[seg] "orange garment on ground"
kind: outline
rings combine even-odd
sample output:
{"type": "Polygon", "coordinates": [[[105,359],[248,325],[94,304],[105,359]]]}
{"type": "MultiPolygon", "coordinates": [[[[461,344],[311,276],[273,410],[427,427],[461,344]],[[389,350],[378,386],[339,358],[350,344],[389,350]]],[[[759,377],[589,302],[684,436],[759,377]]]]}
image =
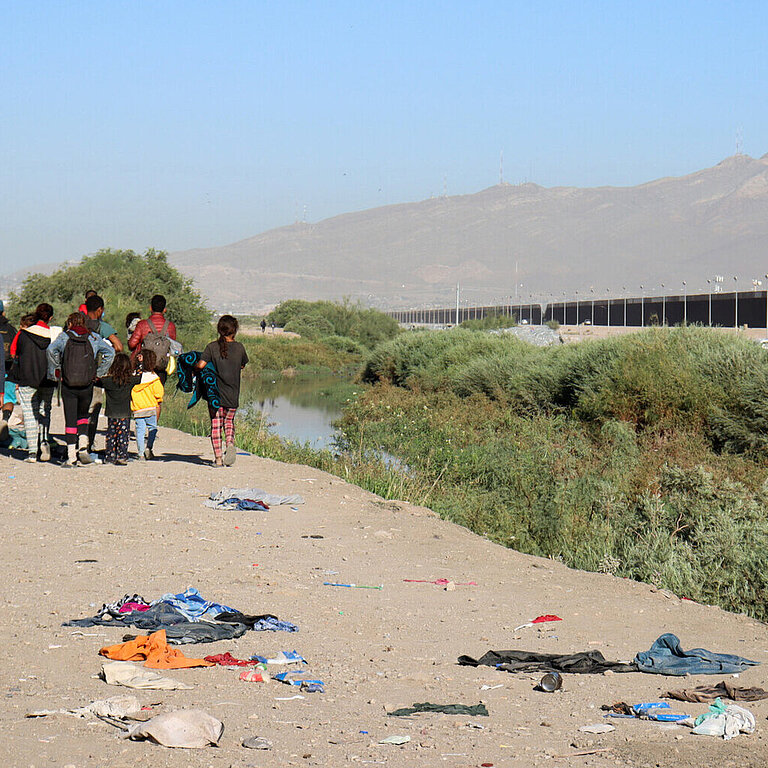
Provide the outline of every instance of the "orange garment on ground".
{"type": "Polygon", "coordinates": [[[215,665],[202,659],[187,658],[179,649],[169,646],[166,639],[166,633],[164,629],[147,636],[139,636],[132,640],[124,643],[101,648],[99,654],[108,658],[121,661],[145,661],[144,666],[149,668],[168,669],[215,666],[215,665]]]}

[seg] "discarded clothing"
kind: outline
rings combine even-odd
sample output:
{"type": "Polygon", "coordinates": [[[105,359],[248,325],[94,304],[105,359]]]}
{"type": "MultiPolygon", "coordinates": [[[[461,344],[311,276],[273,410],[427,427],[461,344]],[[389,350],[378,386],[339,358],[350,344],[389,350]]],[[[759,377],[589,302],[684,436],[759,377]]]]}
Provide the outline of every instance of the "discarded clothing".
{"type": "Polygon", "coordinates": [[[692,733],[698,735],[722,736],[724,740],[729,740],[741,733],[753,733],[755,729],[755,719],[753,714],[747,709],[734,705],[725,705],[718,698],[711,706],[707,713],[696,718],[692,733]]]}
{"type": "Polygon", "coordinates": [[[736,655],[715,653],[699,648],[683,651],[679,638],[673,634],[668,633],[660,636],[647,652],[641,652],[636,655],[634,661],[640,671],[650,673],[679,676],[691,674],[731,674],[741,672],[760,663],[736,655]]]}
{"type": "Polygon", "coordinates": [[[120,661],[144,661],[144,666],[149,668],[164,669],[174,669],[214,665],[202,659],[187,658],[179,649],[170,647],[167,642],[165,630],[161,630],[148,636],[140,636],[128,642],[101,648],[99,654],[108,658],[120,661]]]}
{"type": "Polygon", "coordinates": [[[619,718],[633,718],[665,722],[678,722],[689,719],[686,714],[672,712],[670,706],[667,702],[652,702],[642,703],[631,706],[624,702],[616,702],[611,705],[602,705],[600,709],[609,713],[604,717],[619,718]]]}
{"type": "Polygon", "coordinates": [[[301,656],[296,650],[292,651],[281,651],[273,658],[268,658],[254,654],[251,658],[257,663],[277,665],[283,665],[295,663],[307,663],[305,658],[301,656]]]}
{"type": "Polygon", "coordinates": [[[717,698],[726,698],[736,701],[755,701],[768,698],[768,691],[758,687],[738,687],[725,680],[714,686],[701,686],[691,689],[667,691],[662,697],[683,701],[701,703],[712,701],[717,698]]]}
{"type": "Polygon", "coordinates": [[[104,603],[95,616],[102,618],[108,616],[115,617],[133,610],[145,610],[149,608],[149,603],[144,598],[137,594],[130,595],[126,594],[119,600],[109,603],[104,603]]]}
{"type": "Polygon", "coordinates": [[[407,716],[423,712],[436,712],[453,715],[486,716],[490,715],[485,705],[481,703],[476,705],[453,704],[441,705],[426,702],[424,703],[415,703],[410,707],[403,707],[388,713],[389,716],[407,716]]]}
{"type": "Polygon", "coordinates": [[[238,502],[245,501],[263,502],[269,506],[304,504],[304,499],[299,495],[275,495],[258,488],[223,488],[219,491],[211,494],[209,499],[204,501],[205,506],[216,509],[237,509],[238,502]]]}
{"type": "Polygon", "coordinates": [[[48,710],[38,710],[27,713],[25,717],[30,718],[41,717],[58,714],[65,714],[80,717],[92,715],[107,717],[123,718],[139,712],[143,706],[135,696],[127,695],[119,695],[103,700],[94,701],[83,707],[72,709],[48,710]]]}
{"type": "MultiPolygon", "coordinates": [[[[168,643],[172,645],[182,645],[200,643],[208,643],[237,638],[245,634],[248,629],[247,625],[234,623],[228,624],[203,621],[197,622],[183,621],[172,625],[161,625],[156,629],[165,631],[168,643]]],[[[135,639],[137,635],[124,635],[122,640],[126,641],[135,639]]]]}
{"type": "Polygon", "coordinates": [[[184,593],[173,594],[169,593],[164,595],[152,604],[164,603],[173,607],[184,616],[187,620],[196,621],[203,619],[213,619],[219,614],[225,612],[233,612],[237,609],[204,599],[196,588],[190,587],[184,593]]]}
{"type": "Polygon", "coordinates": [[[179,710],[156,716],[145,723],[138,723],[130,728],[125,735],[126,739],[139,740],[148,739],[166,747],[195,748],[203,748],[210,745],[217,746],[225,727],[222,722],[202,710],[179,710]]]}
{"type": "Polygon", "coordinates": [[[110,685],[119,685],[133,689],[186,690],[190,690],[194,687],[188,684],[165,677],[156,672],[139,667],[130,662],[116,661],[103,665],[101,674],[106,683],[110,685]]]}
{"type": "Polygon", "coordinates": [[[221,402],[218,385],[218,378],[214,364],[209,363],[201,370],[197,370],[195,366],[201,359],[200,352],[191,351],[177,356],[177,374],[178,378],[177,385],[179,390],[192,395],[187,405],[188,409],[192,407],[201,399],[205,400],[215,412],[221,407],[221,402]]]}
{"type": "Polygon", "coordinates": [[[276,617],[268,614],[255,616],[242,614],[239,611],[223,612],[215,617],[217,622],[242,624],[254,631],[280,631],[295,632],[299,631],[299,627],[292,623],[280,620],[276,617]]]}
{"type": "Polygon", "coordinates": [[[156,631],[162,628],[189,621],[182,613],[169,604],[158,602],[151,605],[145,611],[134,611],[127,613],[120,613],[119,608],[113,613],[108,610],[93,617],[72,620],[64,623],[63,626],[78,626],[82,627],[101,626],[132,626],[149,631],[156,631]]]}
{"type": "Polygon", "coordinates": [[[255,666],[261,662],[257,659],[247,659],[249,660],[238,659],[232,656],[228,651],[222,654],[211,655],[204,657],[205,661],[222,666],[255,666]]]}
{"type": "Polygon", "coordinates": [[[607,661],[599,650],[594,650],[568,655],[550,654],[511,650],[506,651],[489,651],[477,660],[465,655],[459,657],[457,662],[461,665],[477,666],[482,665],[492,666],[510,672],[547,672],[556,671],[566,673],[597,674],[607,671],[618,672],[638,672],[636,664],[607,661]]]}

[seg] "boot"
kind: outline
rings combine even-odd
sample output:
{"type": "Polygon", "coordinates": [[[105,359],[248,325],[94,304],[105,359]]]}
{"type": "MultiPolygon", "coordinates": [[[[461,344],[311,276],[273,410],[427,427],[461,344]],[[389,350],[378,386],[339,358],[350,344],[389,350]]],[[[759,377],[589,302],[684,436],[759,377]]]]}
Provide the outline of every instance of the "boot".
{"type": "Polygon", "coordinates": [[[80,463],[86,465],[91,463],[91,459],[88,448],[88,435],[78,435],[78,443],[77,458],[79,459],[80,463]]]}
{"type": "Polygon", "coordinates": [[[71,467],[75,467],[77,464],[76,446],[73,444],[67,444],[67,459],[64,466],[71,467]]]}

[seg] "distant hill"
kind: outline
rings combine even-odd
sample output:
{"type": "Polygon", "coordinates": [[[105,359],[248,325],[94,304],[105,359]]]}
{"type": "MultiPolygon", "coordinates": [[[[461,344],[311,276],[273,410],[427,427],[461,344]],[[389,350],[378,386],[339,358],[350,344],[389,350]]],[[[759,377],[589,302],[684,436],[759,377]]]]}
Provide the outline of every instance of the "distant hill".
{"type": "Polygon", "coordinates": [[[173,253],[170,260],[192,278],[215,307],[262,308],[286,298],[334,298],[348,296],[381,306],[451,305],[457,280],[462,283],[462,296],[472,301],[490,302],[514,293],[515,265],[522,295],[533,293],[539,300],[595,290],[595,295],[621,295],[622,286],[636,296],[644,284],[647,292],[678,291],[684,279],[690,292],[702,290],[715,274],[727,275],[725,290],[733,289],[733,274],[739,275],[742,290],[768,270],[768,154],[759,159],[737,154],[712,167],[683,177],[666,178],[633,187],[546,188],[533,184],[495,186],[474,194],[431,199],[341,215],[313,224],[297,224],[272,230],[231,245],[173,253]]]}

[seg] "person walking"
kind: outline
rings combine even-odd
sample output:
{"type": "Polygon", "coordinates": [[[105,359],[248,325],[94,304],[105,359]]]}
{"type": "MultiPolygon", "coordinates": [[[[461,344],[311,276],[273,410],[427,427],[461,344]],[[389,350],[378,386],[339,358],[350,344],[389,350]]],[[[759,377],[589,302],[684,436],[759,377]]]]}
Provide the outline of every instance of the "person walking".
{"type": "Polygon", "coordinates": [[[163,295],[157,294],[151,298],[149,318],[140,321],[128,340],[128,346],[131,351],[134,362],[139,351],[149,349],[155,353],[157,361],[157,372],[163,386],[168,378],[166,369],[171,351],[171,342],[176,340],[176,327],[174,323],[166,318],[167,301],[163,295]]]}
{"type": "Polygon", "coordinates": [[[51,329],[49,324],[53,317],[53,307],[46,303],[41,303],[37,307],[29,326],[18,331],[11,345],[11,351],[16,363],[14,367],[18,388],[18,398],[22,411],[28,450],[27,462],[35,462],[39,457],[41,461],[49,461],[51,457],[50,438],[50,428],[51,406],[55,383],[48,375],[47,350],[51,342],[51,329]]]}
{"type": "Polygon", "coordinates": [[[94,378],[106,376],[114,359],[115,351],[109,343],[86,327],[86,316],[78,311],[68,316],[66,330],[47,348],[48,378],[61,381],[61,394],[65,419],[65,431],[68,455],[65,466],[75,466],[79,460],[82,465],[91,463],[88,447],[88,415],[93,392],[94,378]]]}
{"type": "Polygon", "coordinates": [[[130,425],[132,388],[141,382],[141,374],[134,373],[130,357],[122,352],[116,354],[107,376],[98,380],[105,392],[107,425],[105,462],[120,465],[127,465],[130,425]]]}
{"type": "Polygon", "coordinates": [[[156,372],[157,363],[155,353],[151,350],[142,350],[141,355],[142,371],[140,381],[133,386],[131,393],[131,409],[135,422],[136,438],[139,457],[145,460],[155,459],[153,449],[157,434],[162,402],[164,398],[164,388],[159,376],[156,372]]]}
{"type": "Polygon", "coordinates": [[[267,323],[265,318],[262,318],[260,325],[263,334],[265,332],[267,324],[267,323]]]}
{"type": "Polygon", "coordinates": [[[230,315],[224,315],[219,320],[217,326],[218,340],[207,344],[196,367],[201,370],[209,365],[214,366],[217,376],[220,399],[220,407],[215,410],[209,406],[209,413],[211,420],[211,438],[214,454],[214,466],[230,466],[234,464],[236,455],[234,418],[239,404],[241,373],[249,360],[244,345],[234,340],[239,326],[237,319],[230,315]],[[225,439],[226,449],[222,452],[222,431],[225,439]]]}

